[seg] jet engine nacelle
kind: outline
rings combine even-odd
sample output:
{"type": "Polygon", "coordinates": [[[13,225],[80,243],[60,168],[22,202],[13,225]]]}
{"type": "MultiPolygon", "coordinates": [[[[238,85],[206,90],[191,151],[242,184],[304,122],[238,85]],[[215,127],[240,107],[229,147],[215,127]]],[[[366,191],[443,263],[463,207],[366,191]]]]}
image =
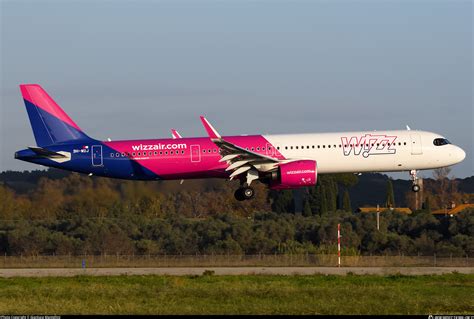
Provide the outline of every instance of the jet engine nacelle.
{"type": "Polygon", "coordinates": [[[317,166],[316,161],[312,160],[300,160],[292,162],[284,163],[279,165],[278,170],[272,173],[272,178],[270,184],[270,189],[291,189],[308,186],[312,186],[316,185],[317,179],[317,166]]]}

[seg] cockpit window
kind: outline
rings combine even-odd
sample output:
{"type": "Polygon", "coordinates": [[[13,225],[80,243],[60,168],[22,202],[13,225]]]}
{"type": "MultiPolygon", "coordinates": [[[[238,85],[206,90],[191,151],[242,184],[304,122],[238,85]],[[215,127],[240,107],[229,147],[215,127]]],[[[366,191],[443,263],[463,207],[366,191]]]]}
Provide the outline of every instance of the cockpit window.
{"type": "Polygon", "coordinates": [[[451,144],[447,139],[441,138],[437,138],[433,140],[433,144],[436,146],[440,146],[444,145],[451,144]]]}

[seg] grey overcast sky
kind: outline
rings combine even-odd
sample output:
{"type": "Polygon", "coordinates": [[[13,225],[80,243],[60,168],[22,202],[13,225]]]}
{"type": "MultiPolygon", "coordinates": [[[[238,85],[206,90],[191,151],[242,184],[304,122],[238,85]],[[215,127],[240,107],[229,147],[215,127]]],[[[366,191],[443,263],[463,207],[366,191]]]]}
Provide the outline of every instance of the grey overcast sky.
{"type": "Polygon", "coordinates": [[[14,152],[35,143],[18,87],[19,83],[40,83],[85,132],[94,137],[118,139],[168,137],[170,128],[176,128],[184,136],[205,136],[198,117],[204,113],[222,134],[285,133],[386,129],[404,129],[406,124],[416,129],[438,132],[467,151],[467,159],[452,169],[456,177],[474,175],[473,124],[473,5],[471,1],[159,1],[5,1],[1,1],[1,139],[0,170],[36,169],[40,167],[12,159],[14,152]]]}

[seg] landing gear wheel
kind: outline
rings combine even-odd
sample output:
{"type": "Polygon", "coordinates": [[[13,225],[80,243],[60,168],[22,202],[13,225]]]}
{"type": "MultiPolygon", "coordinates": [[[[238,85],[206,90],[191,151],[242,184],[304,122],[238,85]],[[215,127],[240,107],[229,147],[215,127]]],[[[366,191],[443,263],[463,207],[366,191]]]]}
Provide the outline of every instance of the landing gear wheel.
{"type": "Polygon", "coordinates": [[[234,193],[234,197],[239,201],[243,201],[247,198],[244,197],[243,190],[244,189],[241,188],[237,189],[234,193]]]}
{"type": "Polygon", "coordinates": [[[242,193],[245,199],[248,200],[254,197],[255,192],[253,188],[249,187],[246,187],[242,189],[242,193]]]}
{"type": "Polygon", "coordinates": [[[412,170],[410,171],[410,175],[412,182],[412,191],[416,193],[420,191],[420,186],[418,184],[417,170],[412,170]]]}
{"type": "Polygon", "coordinates": [[[239,201],[248,200],[254,197],[255,192],[253,188],[249,187],[242,187],[238,189],[237,189],[234,194],[235,198],[239,201]]]}

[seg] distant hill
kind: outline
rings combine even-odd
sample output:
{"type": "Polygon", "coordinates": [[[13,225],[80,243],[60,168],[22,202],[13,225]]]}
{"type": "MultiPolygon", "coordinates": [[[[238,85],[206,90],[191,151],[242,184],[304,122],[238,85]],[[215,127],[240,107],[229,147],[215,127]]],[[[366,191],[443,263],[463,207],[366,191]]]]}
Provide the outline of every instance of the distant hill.
{"type": "Polygon", "coordinates": [[[473,176],[462,179],[458,179],[460,183],[459,186],[459,191],[467,193],[474,193],[474,176],[473,176]]]}
{"type": "Polygon", "coordinates": [[[4,184],[13,189],[18,193],[25,193],[35,187],[38,182],[41,178],[60,179],[70,175],[72,172],[63,170],[58,169],[50,168],[47,170],[21,171],[5,171],[0,173],[0,184],[4,184]]]}
{"type": "MultiPolygon", "coordinates": [[[[376,204],[384,205],[385,201],[387,182],[389,178],[387,175],[376,173],[367,173],[359,176],[359,182],[349,190],[352,207],[359,207],[365,205],[375,206],[376,204]]],[[[411,189],[411,181],[407,180],[398,179],[392,181],[394,191],[396,206],[406,206],[405,193],[411,189]]]]}
{"type": "MultiPolygon", "coordinates": [[[[385,201],[387,180],[390,178],[387,175],[378,173],[366,173],[359,176],[359,182],[349,190],[352,207],[359,207],[363,205],[367,205],[374,206],[378,204],[383,205],[385,201]]],[[[392,181],[396,205],[400,207],[407,205],[406,198],[406,193],[411,190],[411,180],[396,179],[392,181]]],[[[465,193],[474,193],[474,176],[462,179],[457,178],[459,191],[465,193]]],[[[424,178],[425,183],[434,182],[433,178],[424,178]]]]}

